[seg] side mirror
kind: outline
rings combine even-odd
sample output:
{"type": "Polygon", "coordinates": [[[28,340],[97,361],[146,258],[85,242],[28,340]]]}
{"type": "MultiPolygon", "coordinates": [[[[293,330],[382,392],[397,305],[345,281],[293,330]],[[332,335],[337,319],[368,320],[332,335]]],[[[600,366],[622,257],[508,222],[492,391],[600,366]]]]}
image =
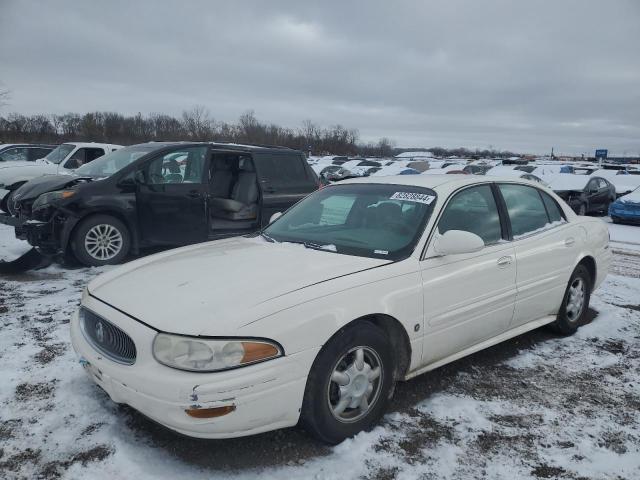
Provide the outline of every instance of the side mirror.
{"type": "Polygon", "coordinates": [[[273,223],[275,221],[283,215],[282,212],[276,212],[270,217],[269,224],[273,223]]]}
{"type": "Polygon", "coordinates": [[[448,230],[445,234],[436,236],[434,243],[434,251],[439,255],[443,256],[448,255],[472,253],[482,250],[485,245],[481,237],[471,232],[458,230],[448,230]]]}

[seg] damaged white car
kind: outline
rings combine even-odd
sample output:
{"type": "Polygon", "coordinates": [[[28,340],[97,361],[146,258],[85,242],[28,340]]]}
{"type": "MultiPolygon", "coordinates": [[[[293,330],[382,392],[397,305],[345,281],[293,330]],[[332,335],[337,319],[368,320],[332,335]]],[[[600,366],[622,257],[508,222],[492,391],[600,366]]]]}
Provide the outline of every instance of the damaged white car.
{"type": "Polygon", "coordinates": [[[117,402],[125,403],[169,428],[193,437],[222,438],[249,435],[302,423],[315,437],[334,444],[372,426],[380,419],[394,390],[394,384],[548,323],[560,333],[572,334],[585,319],[591,293],[605,278],[611,259],[607,226],[599,219],[577,216],[559,197],[537,184],[514,178],[416,175],[349,180],[320,190],[301,201],[257,235],[194,245],[140,259],[105,273],[90,283],[70,327],[73,344],[89,376],[117,402]]]}

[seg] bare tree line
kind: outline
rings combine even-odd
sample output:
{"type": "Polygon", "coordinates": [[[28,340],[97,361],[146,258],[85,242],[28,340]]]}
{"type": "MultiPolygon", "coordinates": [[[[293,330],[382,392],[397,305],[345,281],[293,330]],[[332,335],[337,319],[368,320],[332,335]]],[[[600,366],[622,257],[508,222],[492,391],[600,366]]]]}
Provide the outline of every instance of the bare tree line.
{"type": "MultiPolygon", "coordinates": [[[[0,143],[60,143],[72,141],[91,141],[126,145],[152,141],[213,141],[287,146],[317,155],[329,154],[389,157],[406,150],[429,151],[438,156],[481,157],[512,156],[514,153],[490,149],[480,150],[433,148],[400,149],[395,147],[394,141],[384,137],[377,142],[359,143],[359,133],[357,129],[336,125],[329,127],[322,127],[310,120],[304,120],[300,128],[295,129],[282,127],[276,124],[260,122],[251,110],[242,114],[236,123],[216,121],[205,107],[197,106],[177,117],[160,113],[127,115],[111,112],[93,112],[84,114],[70,113],[59,115],[27,115],[12,113],[0,117],[0,143]]],[[[9,91],[0,91],[0,104],[7,102],[9,91]]]]}
{"type": "Polygon", "coordinates": [[[307,119],[299,129],[286,128],[272,123],[259,122],[253,111],[244,112],[236,123],[215,121],[205,107],[196,107],[177,117],[160,113],[128,115],[111,112],[93,112],[84,114],[70,113],[59,115],[27,115],[12,113],[0,117],[0,143],[58,143],[72,141],[92,141],[126,145],[151,141],[210,141],[278,145],[294,148],[306,151],[310,148],[314,154],[332,153],[346,155],[357,155],[360,147],[358,143],[359,131],[339,125],[324,128],[307,119]]]}

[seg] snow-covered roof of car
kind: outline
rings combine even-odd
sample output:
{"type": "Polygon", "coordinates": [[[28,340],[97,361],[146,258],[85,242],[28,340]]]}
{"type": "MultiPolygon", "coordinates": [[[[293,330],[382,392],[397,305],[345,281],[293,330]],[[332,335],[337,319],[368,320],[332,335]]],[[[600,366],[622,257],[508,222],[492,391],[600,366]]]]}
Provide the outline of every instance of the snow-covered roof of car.
{"type": "MultiPolygon", "coordinates": [[[[442,174],[438,175],[406,175],[363,177],[343,180],[338,183],[343,184],[365,184],[369,183],[374,184],[390,184],[423,187],[433,189],[446,185],[455,188],[461,187],[467,185],[486,183],[488,181],[485,176],[458,174],[442,174]]],[[[491,182],[499,181],[516,182],[540,187],[541,184],[522,179],[515,179],[512,177],[491,177],[491,182]]]]}
{"type": "Polygon", "coordinates": [[[626,203],[627,202],[640,204],[640,186],[630,193],[619,198],[619,201],[626,203]]]}
{"type": "Polygon", "coordinates": [[[122,145],[114,144],[103,143],[87,142],[65,142],[66,145],[74,145],[81,148],[86,147],[90,148],[95,147],[119,148],[123,148],[123,146],[122,145]]]}
{"type": "Polygon", "coordinates": [[[551,189],[556,191],[575,190],[583,190],[587,184],[595,176],[580,175],[576,175],[568,173],[555,173],[557,174],[537,175],[544,180],[551,189]]]}
{"type": "Polygon", "coordinates": [[[526,172],[519,170],[514,169],[519,165],[511,165],[509,166],[503,165],[493,167],[485,172],[485,175],[494,176],[498,176],[502,175],[507,176],[512,176],[519,177],[526,172]]]}

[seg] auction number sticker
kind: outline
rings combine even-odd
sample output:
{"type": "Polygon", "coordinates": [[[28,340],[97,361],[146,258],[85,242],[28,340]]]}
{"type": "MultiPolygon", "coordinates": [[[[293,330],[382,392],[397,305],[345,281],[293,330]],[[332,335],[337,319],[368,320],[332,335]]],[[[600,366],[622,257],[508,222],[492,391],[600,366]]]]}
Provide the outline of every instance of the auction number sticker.
{"type": "Polygon", "coordinates": [[[432,195],[418,193],[406,192],[396,192],[389,198],[395,200],[403,200],[410,201],[430,205],[436,197],[432,195]]]}

